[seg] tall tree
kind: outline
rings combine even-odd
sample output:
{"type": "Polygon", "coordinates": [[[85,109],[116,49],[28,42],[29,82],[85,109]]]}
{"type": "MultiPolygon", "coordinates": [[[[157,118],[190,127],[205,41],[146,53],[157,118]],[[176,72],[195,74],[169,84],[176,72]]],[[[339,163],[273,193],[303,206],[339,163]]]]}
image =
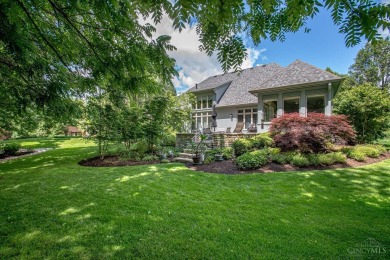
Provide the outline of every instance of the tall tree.
{"type": "Polygon", "coordinates": [[[380,40],[375,43],[367,43],[364,48],[359,51],[355,59],[354,64],[350,68],[349,73],[354,80],[359,84],[368,83],[379,86],[382,90],[390,88],[390,42],[389,38],[386,39],[380,40]]]}
{"type": "MultiPolygon", "coordinates": [[[[367,0],[310,0],[306,1],[288,0],[249,1],[239,0],[222,1],[218,0],[157,0],[97,0],[91,1],[73,0],[0,0],[0,92],[11,94],[11,100],[16,107],[22,107],[34,103],[59,116],[68,110],[67,106],[72,97],[95,91],[97,85],[103,79],[109,87],[105,90],[122,97],[128,93],[155,91],[172,85],[171,78],[176,73],[174,60],[167,55],[167,51],[176,49],[169,42],[169,36],[162,36],[156,39],[151,36],[155,29],[151,24],[142,25],[139,21],[140,17],[152,17],[155,23],[159,23],[165,12],[173,21],[173,26],[179,30],[183,29],[186,24],[196,24],[201,43],[200,49],[210,55],[216,51],[223,70],[238,69],[247,55],[242,36],[244,32],[257,44],[263,39],[284,40],[286,32],[295,32],[305,26],[308,19],[315,16],[323,5],[331,11],[334,23],[339,26],[340,32],[346,35],[346,45],[351,46],[360,42],[362,37],[371,41],[378,38],[378,28],[389,29],[390,5],[379,4],[375,1],[367,0]]],[[[5,105],[0,110],[7,110],[5,105]]]]}

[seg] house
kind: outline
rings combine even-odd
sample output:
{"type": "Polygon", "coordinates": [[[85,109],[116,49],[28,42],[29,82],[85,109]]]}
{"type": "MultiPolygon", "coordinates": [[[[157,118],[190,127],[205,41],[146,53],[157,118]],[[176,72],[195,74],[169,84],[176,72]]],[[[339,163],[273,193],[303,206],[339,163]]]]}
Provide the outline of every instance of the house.
{"type": "Polygon", "coordinates": [[[82,132],[78,127],[74,126],[67,126],[65,130],[65,135],[68,136],[82,136],[82,132]]]}
{"type": "Polygon", "coordinates": [[[223,74],[210,77],[188,90],[196,95],[196,102],[194,106],[192,130],[208,128],[216,132],[242,131],[243,133],[250,132],[251,129],[258,133],[268,131],[271,120],[285,113],[299,112],[303,116],[311,112],[318,112],[332,115],[332,101],[343,79],[333,74],[301,61],[297,60],[286,67],[273,63],[262,65],[237,72],[223,74]],[[217,125],[215,129],[211,127],[213,102],[216,102],[215,110],[217,114],[216,119],[217,125]]]}

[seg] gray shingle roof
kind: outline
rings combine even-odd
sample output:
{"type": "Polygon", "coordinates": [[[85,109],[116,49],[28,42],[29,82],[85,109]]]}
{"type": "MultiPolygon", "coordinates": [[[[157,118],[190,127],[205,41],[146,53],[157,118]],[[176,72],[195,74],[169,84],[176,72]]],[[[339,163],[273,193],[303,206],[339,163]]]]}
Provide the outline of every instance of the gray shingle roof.
{"type": "Polygon", "coordinates": [[[285,68],[275,77],[263,83],[257,87],[250,89],[255,90],[268,89],[280,87],[296,85],[314,82],[327,81],[335,81],[342,80],[342,78],[323,70],[306,63],[299,60],[296,60],[285,68]]]}
{"type": "Polygon", "coordinates": [[[265,89],[269,89],[287,86],[323,81],[341,81],[342,78],[308,64],[299,60],[297,60],[284,68],[274,62],[266,65],[262,65],[249,69],[245,69],[240,72],[228,73],[210,77],[188,90],[190,92],[196,93],[196,92],[215,89],[217,87],[230,82],[229,86],[217,105],[218,107],[248,104],[252,104],[257,103],[257,97],[247,92],[265,89]]]}

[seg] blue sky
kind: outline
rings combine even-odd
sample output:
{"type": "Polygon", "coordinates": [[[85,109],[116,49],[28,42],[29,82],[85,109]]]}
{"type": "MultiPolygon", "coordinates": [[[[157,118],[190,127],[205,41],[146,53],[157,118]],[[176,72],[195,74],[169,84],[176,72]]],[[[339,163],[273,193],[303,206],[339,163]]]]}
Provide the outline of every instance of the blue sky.
{"type": "Polygon", "coordinates": [[[256,64],[275,62],[283,66],[285,66],[297,59],[304,61],[323,69],[330,66],[335,72],[347,73],[349,67],[353,62],[358,50],[364,47],[364,41],[358,45],[353,47],[347,48],[345,44],[344,35],[338,33],[338,28],[334,25],[329,12],[323,8],[318,15],[308,21],[307,26],[311,31],[305,34],[303,29],[296,33],[289,33],[284,42],[272,42],[268,40],[263,41],[257,48],[266,49],[263,53],[267,58],[267,60],[261,60],[265,58],[260,57],[256,60],[256,64]]]}
{"type": "MultiPolygon", "coordinates": [[[[264,64],[273,62],[285,66],[293,62],[294,60],[299,59],[322,69],[329,67],[333,70],[340,73],[347,73],[349,68],[353,63],[357,53],[360,49],[364,47],[365,41],[363,38],[361,43],[353,47],[347,48],[345,42],[344,35],[338,33],[339,28],[333,24],[330,13],[327,9],[322,9],[313,19],[309,19],[306,26],[312,30],[308,33],[304,33],[304,28],[297,32],[287,34],[284,42],[265,40],[257,46],[248,45],[248,57],[244,62],[242,66],[243,69],[256,66],[258,64],[264,64]]],[[[174,85],[178,92],[183,92],[198,83],[211,76],[223,73],[219,63],[215,54],[210,57],[199,51],[200,42],[194,26],[186,28],[180,33],[172,27],[172,21],[166,16],[164,16],[162,22],[156,25],[157,35],[167,35],[171,36],[171,42],[178,50],[169,53],[176,61],[179,76],[172,79],[174,85]]],[[[390,0],[381,0],[382,3],[390,3],[390,0]]],[[[150,19],[146,22],[152,22],[150,19]]]]}

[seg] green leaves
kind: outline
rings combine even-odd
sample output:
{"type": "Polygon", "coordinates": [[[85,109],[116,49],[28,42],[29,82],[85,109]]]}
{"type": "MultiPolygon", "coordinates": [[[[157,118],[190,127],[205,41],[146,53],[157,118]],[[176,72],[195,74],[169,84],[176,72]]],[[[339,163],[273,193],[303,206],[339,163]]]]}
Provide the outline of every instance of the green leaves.
{"type": "Polygon", "coordinates": [[[379,86],[382,90],[390,88],[390,42],[389,38],[384,40],[380,40],[374,43],[367,43],[364,48],[359,51],[355,59],[355,63],[351,66],[349,72],[352,78],[358,82],[359,84],[368,83],[379,86]]]}

